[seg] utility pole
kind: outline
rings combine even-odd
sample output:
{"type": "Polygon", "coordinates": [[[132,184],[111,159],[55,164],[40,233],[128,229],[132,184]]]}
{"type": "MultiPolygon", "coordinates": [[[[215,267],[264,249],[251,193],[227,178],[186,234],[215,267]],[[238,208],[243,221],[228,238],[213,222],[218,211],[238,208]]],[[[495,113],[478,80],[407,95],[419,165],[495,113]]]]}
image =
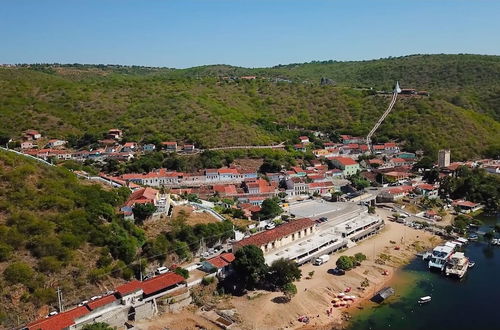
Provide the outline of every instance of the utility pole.
{"type": "Polygon", "coordinates": [[[58,301],[58,305],[59,311],[60,313],[64,311],[63,301],[62,292],[60,288],[58,286],[57,291],[58,301]]]}

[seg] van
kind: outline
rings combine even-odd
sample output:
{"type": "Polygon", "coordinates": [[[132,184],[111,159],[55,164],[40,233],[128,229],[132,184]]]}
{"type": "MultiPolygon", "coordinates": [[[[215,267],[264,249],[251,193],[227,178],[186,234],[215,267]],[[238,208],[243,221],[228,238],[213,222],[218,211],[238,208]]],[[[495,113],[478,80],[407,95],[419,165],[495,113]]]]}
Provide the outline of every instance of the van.
{"type": "Polygon", "coordinates": [[[158,275],[164,274],[168,272],[169,272],[169,268],[162,266],[163,267],[158,267],[155,272],[158,275]]]}
{"type": "Polygon", "coordinates": [[[330,256],[328,255],[323,255],[319,257],[315,259],[314,258],[313,265],[319,266],[327,262],[330,258],[330,256]]]}

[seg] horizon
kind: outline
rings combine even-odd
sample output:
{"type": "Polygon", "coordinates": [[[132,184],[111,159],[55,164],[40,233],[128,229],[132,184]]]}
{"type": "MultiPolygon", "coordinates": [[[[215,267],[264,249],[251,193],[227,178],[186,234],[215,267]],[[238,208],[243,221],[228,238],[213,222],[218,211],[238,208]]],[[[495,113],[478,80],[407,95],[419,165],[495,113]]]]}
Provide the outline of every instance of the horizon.
{"type": "Polygon", "coordinates": [[[496,54],[461,53],[429,53],[425,54],[421,54],[412,54],[396,56],[355,60],[337,60],[333,59],[313,60],[303,62],[283,63],[268,66],[254,67],[248,67],[222,63],[218,63],[204,64],[190,67],[180,68],[161,66],[152,66],[132,64],[108,63],[80,63],[76,62],[72,63],[69,62],[65,63],[52,62],[54,63],[38,63],[34,62],[32,63],[0,63],[0,66],[13,66],[36,65],[51,65],[55,66],[59,65],[64,66],[80,65],[87,66],[101,66],[99,65],[107,66],[134,67],[181,70],[203,67],[218,66],[226,66],[247,69],[263,69],[274,68],[279,66],[300,65],[315,63],[325,63],[331,61],[335,63],[364,62],[387,60],[395,59],[418,56],[475,56],[496,57],[500,57],[500,55],[496,54]]]}
{"type": "Polygon", "coordinates": [[[473,54],[500,55],[500,38],[496,32],[500,30],[500,23],[494,14],[500,11],[500,3],[488,1],[448,0],[436,1],[424,0],[419,3],[389,0],[321,1],[274,0],[232,1],[223,0],[203,1],[191,0],[148,3],[115,0],[103,1],[91,0],[81,3],[53,0],[43,1],[20,0],[5,2],[0,17],[0,43],[4,46],[0,56],[0,63],[10,64],[23,63],[95,63],[113,65],[175,68],[180,69],[222,63],[236,67],[255,68],[314,61],[356,61],[405,56],[409,54],[473,54]]]}

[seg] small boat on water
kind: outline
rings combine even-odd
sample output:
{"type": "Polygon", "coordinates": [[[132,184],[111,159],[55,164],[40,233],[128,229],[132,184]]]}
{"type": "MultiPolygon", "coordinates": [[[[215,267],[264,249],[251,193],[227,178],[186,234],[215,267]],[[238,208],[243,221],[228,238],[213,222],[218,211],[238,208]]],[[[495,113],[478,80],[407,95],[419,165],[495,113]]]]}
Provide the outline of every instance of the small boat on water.
{"type": "Polygon", "coordinates": [[[474,261],[470,260],[469,259],[468,268],[470,268],[474,267],[475,263],[474,261]]]}
{"type": "Polygon", "coordinates": [[[423,304],[431,302],[431,296],[423,296],[425,297],[421,297],[418,301],[419,304],[423,304]]]}
{"type": "Polygon", "coordinates": [[[477,241],[479,236],[476,234],[475,233],[471,233],[468,237],[468,240],[473,241],[477,241]]]}

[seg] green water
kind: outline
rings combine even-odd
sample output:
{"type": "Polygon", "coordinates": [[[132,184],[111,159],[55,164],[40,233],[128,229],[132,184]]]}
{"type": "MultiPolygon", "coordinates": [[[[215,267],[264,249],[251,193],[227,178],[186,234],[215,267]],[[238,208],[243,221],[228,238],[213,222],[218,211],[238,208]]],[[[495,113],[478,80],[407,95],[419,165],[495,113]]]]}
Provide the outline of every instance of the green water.
{"type": "MultiPolygon", "coordinates": [[[[402,329],[406,330],[419,329],[438,329],[442,330],[451,329],[455,330],[460,329],[500,329],[500,246],[489,246],[484,242],[472,242],[465,248],[465,254],[476,263],[474,268],[470,269],[462,280],[449,278],[440,273],[430,272],[427,268],[427,263],[419,259],[415,260],[399,272],[392,286],[396,290],[396,294],[380,305],[370,302],[365,303],[362,310],[355,314],[350,324],[349,330],[366,329],[402,329]],[[432,302],[420,306],[417,302],[420,296],[432,295],[432,302]]],[[[485,223],[484,229],[493,223],[485,223]]]]}

